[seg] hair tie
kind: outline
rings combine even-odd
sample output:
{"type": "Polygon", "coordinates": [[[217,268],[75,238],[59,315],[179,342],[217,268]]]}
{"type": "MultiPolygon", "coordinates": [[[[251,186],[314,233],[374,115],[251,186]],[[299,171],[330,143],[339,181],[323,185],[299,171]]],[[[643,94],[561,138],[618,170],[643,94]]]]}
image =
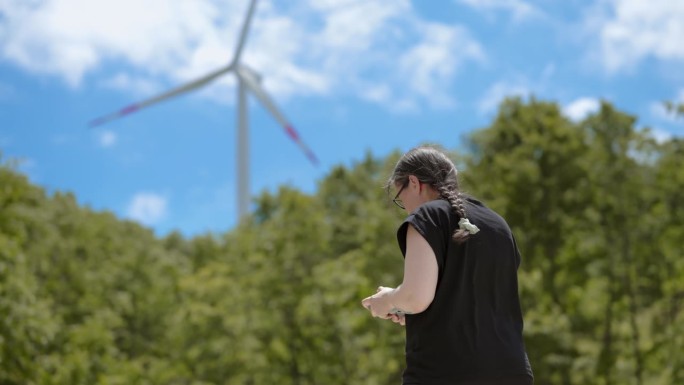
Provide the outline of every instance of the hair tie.
{"type": "Polygon", "coordinates": [[[480,231],[478,227],[477,226],[472,224],[467,218],[461,218],[458,223],[460,229],[468,231],[471,234],[475,234],[480,231]]]}

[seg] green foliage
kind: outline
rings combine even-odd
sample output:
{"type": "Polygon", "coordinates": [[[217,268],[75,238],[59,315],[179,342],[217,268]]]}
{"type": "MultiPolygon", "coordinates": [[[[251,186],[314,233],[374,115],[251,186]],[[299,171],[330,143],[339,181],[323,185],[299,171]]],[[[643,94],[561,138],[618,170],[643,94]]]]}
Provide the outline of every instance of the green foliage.
{"type": "Polygon", "coordinates": [[[684,103],[677,103],[670,101],[665,101],[663,103],[667,111],[674,114],[678,116],[684,116],[684,103]]]}
{"type": "MultiPolygon", "coordinates": [[[[400,326],[371,318],[358,302],[380,285],[399,285],[403,265],[394,234],[405,213],[393,206],[384,184],[400,154],[377,160],[370,154],[356,164],[335,167],[319,182],[318,191],[310,196],[287,186],[258,195],[254,214],[228,233],[187,238],[176,232],[157,239],[150,230],[106,212],[94,212],[79,205],[71,193],[46,194],[8,164],[0,166],[0,384],[298,384],[360,383],[382,385],[399,383],[403,364],[403,331],[400,326]]],[[[472,133],[464,150],[455,151],[462,169],[463,188],[502,214],[511,225],[524,260],[519,273],[527,347],[538,384],[684,384],[684,266],[681,243],[684,238],[684,168],[684,141],[675,138],[662,144],[635,126],[636,119],[604,103],[599,111],[580,122],[568,121],[554,102],[512,99],[504,101],[491,125],[472,133]]]]}
{"type": "Polygon", "coordinates": [[[679,329],[681,286],[669,293],[662,290],[663,283],[680,281],[683,274],[674,267],[681,254],[682,225],[678,202],[668,208],[664,203],[678,201],[682,194],[678,186],[680,171],[672,162],[678,157],[677,140],[660,145],[646,131],[635,128],[636,118],[625,114],[603,102],[600,111],[575,124],[562,117],[557,106],[551,103],[513,99],[504,102],[493,125],[474,133],[469,144],[472,154],[467,163],[466,181],[473,191],[506,217],[513,229],[524,258],[520,276],[528,349],[538,383],[579,384],[641,384],[681,382],[682,363],[677,355],[667,356],[683,345],[673,336],[679,329]],[[665,319],[665,308],[672,312],[665,319]],[[674,238],[664,236],[674,231],[674,238]]]}

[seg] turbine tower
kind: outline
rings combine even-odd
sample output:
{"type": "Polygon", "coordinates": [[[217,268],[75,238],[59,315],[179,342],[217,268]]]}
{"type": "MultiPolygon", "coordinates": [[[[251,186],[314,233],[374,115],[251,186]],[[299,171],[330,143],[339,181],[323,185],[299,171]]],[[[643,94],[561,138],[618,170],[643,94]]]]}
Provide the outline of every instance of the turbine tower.
{"type": "Polygon", "coordinates": [[[251,0],[241,31],[233,59],[229,64],[202,77],[158,95],[137,103],[125,107],[120,110],[93,120],[89,126],[94,127],[137,111],[204,86],[221,76],[230,72],[234,73],[237,79],[237,140],[238,212],[239,220],[245,217],[249,210],[249,146],[247,100],[247,91],[251,92],[283,127],[288,137],[296,143],[314,165],[318,164],[317,158],[277,107],[272,99],[260,84],[260,76],[246,65],[241,62],[241,56],[248,33],[250,24],[256,5],[256,0],[251,0]]]}

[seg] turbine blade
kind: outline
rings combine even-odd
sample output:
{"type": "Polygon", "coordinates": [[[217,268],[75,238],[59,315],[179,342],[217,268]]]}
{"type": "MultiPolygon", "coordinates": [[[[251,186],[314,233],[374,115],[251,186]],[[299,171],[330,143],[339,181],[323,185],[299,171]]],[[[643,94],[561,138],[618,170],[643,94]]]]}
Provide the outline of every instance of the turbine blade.
{"type": "Polygon", "coordinates": [[[246,17],[242,27],[240,35],[236,49],[233,60],[233,63],[238,63],[241,56],[242,52],[248,33],[250,24],[254,11],[256,3],[256,0],[251,0],[248,9],[246,17]]]}
{"type": "Polygon", "coordinates": [[[90,122],[90,127],[95,127],[124,116],[139,110],[192,90],[200,87],[210,82],[216,78],[233,69],[233,66],[226,66],[200,78],[168,91],[140,102],[130,105],[112,113],[97,118],[90,122]]]}
{"type": "Polygon", "coordinates": [[[256,82],[253,75],[244,68],[238,67],[236,73],[244,84],[260,101],[271,114],[283,127],[288,137],[296,143],[314,165],[318,165],[319,161],[313,152],[303,141],[297,132],[280,111],[267,93],[263,89],[258,82],[256,82]]]}

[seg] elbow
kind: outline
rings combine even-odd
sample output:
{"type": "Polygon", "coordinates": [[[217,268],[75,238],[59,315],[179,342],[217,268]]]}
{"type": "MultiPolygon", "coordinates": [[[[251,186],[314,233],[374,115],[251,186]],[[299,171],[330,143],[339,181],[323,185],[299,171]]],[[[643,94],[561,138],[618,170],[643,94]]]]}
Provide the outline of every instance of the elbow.
{"type": "Polygon", "coordinates": [[[431,298],[428,300],[417,301],[415,305],[415,313],[421,313],[425,311],[430,306],[432,302],[432,298],[431,298]]]}
{"type": "Polygon", "coordinates": [[[424,312],[431,304],[434,298],[434,295],[429,295],[425,294],[421,295],[416,293],[415,295],[409,295],[406,302],[406,312],[412,314],[416,314],[424,312]]]}

